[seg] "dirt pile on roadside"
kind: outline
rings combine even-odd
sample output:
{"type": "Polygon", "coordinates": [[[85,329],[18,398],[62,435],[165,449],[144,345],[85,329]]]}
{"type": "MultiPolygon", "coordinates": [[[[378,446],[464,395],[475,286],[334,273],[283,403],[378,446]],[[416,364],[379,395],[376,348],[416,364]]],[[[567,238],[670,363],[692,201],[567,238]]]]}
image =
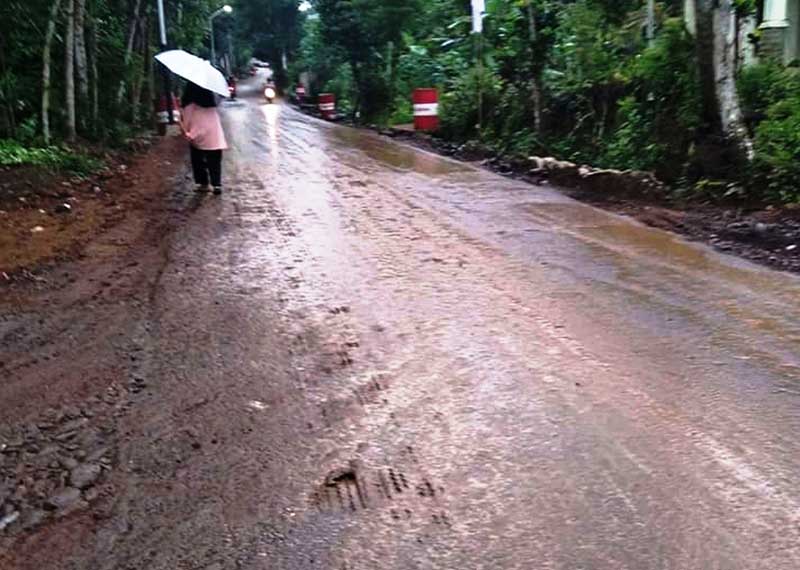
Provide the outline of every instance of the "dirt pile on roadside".
{"type": "Polygon", "coordinates": [[[89,179],[67,185],[52,175],[39,179],[42,185],[29,185],[36,175],[30,173],[5,186],[3,228],[17,232],[3,244],[0,257],[10,270],[0,276],[0,400],[4,408],[0,423],[0,567],[15,567],[10,546],[28,532],[68,516],[103,518],[114,496],[111,477],[118,464],[118,451],[122,434],[117,426],[138,395],[149,388],[141,369],[141,328],[148,318],[146,299],[163,261],[163,244],[173,226],[173,204],[185,171],[185,145],[178,136],[155,141],[148,150],[89,179]],[[41,216],[45,232],[57,236],[45,243],[30,245],[20,233],[26,232],[32,216],[41,216]],[[51,208],[62,202],[76,205],[64,220],[51,208]],[[21,189],[25,202],[9,191],[21,189]],[[10,246],[20,242],[24,256],[10,246]],[[92,186],[102,183],[102,191],[96,194],[92,186]],[[137,335],[135,341],[126,338],[133,330],[137,335]]]}
{"type": "Polygon", "coordinates": [[[160,139],[146,138],[137,141],[135,154],[109,156],[106,165],[102,170],[86,177],[72,176],[50,172],[40,167],[7,167],[0,169],[0,282],[30,277],[30,270],[45,262],[63,260],[79,254],[82,245],[99,233],[119,222],[142,197],[140,185],[143,174],[142,165],[155,158],[150,151],[160,139]]]}

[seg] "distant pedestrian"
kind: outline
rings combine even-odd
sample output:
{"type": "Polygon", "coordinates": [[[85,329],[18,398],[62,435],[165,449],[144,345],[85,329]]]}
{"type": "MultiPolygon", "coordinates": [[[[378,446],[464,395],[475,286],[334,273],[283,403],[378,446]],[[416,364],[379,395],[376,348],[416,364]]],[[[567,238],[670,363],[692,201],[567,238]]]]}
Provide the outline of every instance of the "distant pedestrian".
{"type": "Polygon", "coordinates": [[[222,194],[222,151],[228,148],[217,106],[217,98],[212,92],[189,81],[186,86],[182,99],[181,130],[190,144],[191,160],[196,190],[200,192],[207,191],[210,182],[215,195],[222,194]]]}

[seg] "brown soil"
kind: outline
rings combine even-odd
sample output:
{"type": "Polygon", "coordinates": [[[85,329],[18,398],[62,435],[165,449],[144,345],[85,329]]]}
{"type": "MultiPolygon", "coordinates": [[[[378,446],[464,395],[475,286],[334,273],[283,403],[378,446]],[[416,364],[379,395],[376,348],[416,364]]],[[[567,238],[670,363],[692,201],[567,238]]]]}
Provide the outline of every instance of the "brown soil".
{"type": "MultiPolygon", "coordinates": [[[[0,276],[0,306],[5,314],[0,323],[0,340],[16,348],[0,361],[0,377],[5,378],[0,398],[8,403],[5,420],[11,421],[50,407],[64,405],[93,393],[103,392],[118,375],[112,331],[132,320],[139,305],[131,303],[126,311],[111,310],[117,303],[128,304],[132,295],[145,295],[156,278],[172,223],[171,201],[176,187],[174,178],[185,174],[186,148],[179,136],[155,140],[147,150],[131,157],[128,164],[117,163],[97,177],[68,187],[74,210],[68,214],[49,214],[54,206],[67,200],[56,195],[64,188],[57,177],[46,174],[41,185],[27,192],[25,206],[6,210],[1,229],[6,238],[0,250],[3,272],[0,276]],[[89,351],[66,331],[83,327],[83,319],[91,320],[93,349],[89,351]],[[46,230],[29,236],[31,220],[46,230]],[[59,355],[71,354],[71,366],[64,369],[59,355]],[[102,192],[96,193],[91,188],[101,183],[102,192]],[[47,346],[45,357],[37,353],[47,346]],[[104,358],[104,347],[111,356],[104,358]],[[39,315],[33,322],[30,315],[39,315]]],[[[20,177],[22,188],[41,174],[26,169],[24,178],[20,177]]]]}
{"type": "MultiPolygon", "coordinates": [[[[169,238],[176,224],[175,194],[181,191],[186,167],[186,148],[180,136],[154,140],[125,163],[116,161],[92,180],[68,180],[33,169],[3,170],[3,240],[0,250],[4,273],[0,281],[0,343],[5,349],[0,356],[0,402],[4,403],[0,425],[0,504],[10,493],[22,514],[15,533],[39,529],[28,536],[30,552],[39,552],[45,559],[65,527],[49,523],[59,520],[65,525],[70,539],[79,545],[88,542],[97,525],[112,509],[115,485],[110,472],[117,463],[121,419],[147,387],[142,371],[149,314],[148,301],[164,267],[169,238]],[[85,488],[81,495],[61,496],[69,479],[74,488],[85,488]],[[66,202],[74,206],[70,213],[55,214],[55,207],[66,202]],[[32,221],[45,230],[28,236],[32,221]],[[81,469],[85,483],[76,482],[81,469]]],[[[46,567],[27,555],[19,555],[19,535],[0,534],[0,568],[46,567]]],[[[66,552],[71,546],[66,540],[60,544],[66,552]]]]}
{"type": "Polygon", "coordinates": [[[173,161],[182,160],[176,152],[182,152],[173,139],[156,141],[145,140],[135,155],[110,159],[106,167],[94,175],[84,178],[63,176],[37,167],[7,167],[0,170],[0,283],[5,282],[36,280],[35,274],[47,268],[48,264],[79,257],[87,243],[93,238],[117,224],[161,188],[159,181],[165,167],[174,171],[173,161]]]}
{"type": "Polygon", "coordinates": [[[661,202],[645,201],[616,196],[612,193],[600,195],[579,191],[569,192],[576,198],[602,208],[633,217],[650,226],[681,234],[693,240],[706,243],[717,249],[773,268],[800,274],[800,208],[753,208],[747,209],[721,205],[705,204],[688,204],[672,208],[667,200],[661,202]]]}

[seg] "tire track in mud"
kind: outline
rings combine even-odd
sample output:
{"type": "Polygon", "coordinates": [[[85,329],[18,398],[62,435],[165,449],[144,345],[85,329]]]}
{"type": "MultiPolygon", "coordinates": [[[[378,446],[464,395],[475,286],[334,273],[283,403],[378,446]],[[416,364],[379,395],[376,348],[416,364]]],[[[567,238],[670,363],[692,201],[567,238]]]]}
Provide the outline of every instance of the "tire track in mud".
{"type": "MultiPolygon", "coordinates": [[[[386,371],[370,372],[370,367],[381,361],[363,353],[359,333],[368,331],[363,322],[365,316],[360,310],[355,315],[344,297],[331,295],[331,284],[320,280],[317,272],[305,280],[301,266],[314,266],[314,253],[305,242],[306,236],[295,228],[301,218],[309,224],[322,222],[319,213],[312,210],[305,212],[288,209],[279,196],[296,190],[290,186],[275,189],[276,197],[267,191],[263,200],[272,224],[270,249],[275,257],[273,265],[282,266],[286,280],[282,294],[300,331],[294,340],[299,355],[315,346],[322,351],[312,358],[314,364],[298,361],[298,383],[309,402],[315,404],[322,432],[338,441],[341,430],[355,422],[368,421],[374,410],[388,406],[392,387],[392,375],[386,371]]],[[[444,529],[451,526],[451,516],[441,501],[444,490],[424,471],[411,446],[402,446],[393,451],[389,446],[382,466],[370,466],[360,461],[350,462],[346,468],[332,468],[311,493],[308,503],[322,516],[337,516],[364,511],[382,512],[393,525],[409,520],[444,529]]],[[[331,170],[313,165],[312,172],[319,169],[319,176],[333,180],[332,191],[319,198],[328,201],[339,216],[334,222],[359,233],[376,230],[371,226],[381,218],[370,220],[370,231],[362,227],[363,211],[348,212],[352,200],[363,198],[359,193],[369,187],[352,168],[340,165],[331,170]]],[[[372,264],[371,251],[363,250],[351,240],[347,241],[348,254],[372,264]]],[[[342,453],[349,447],[345,438],[338,448],[342,453]]],[[[400,427],[394,414],[390,412],[391,423],[400,427]]],[[[414,207],[409,207],[409,220],[413,215],[414,207]]],[[[372,325],[380,332],[384,329],[379,325],[372,325]]]]}

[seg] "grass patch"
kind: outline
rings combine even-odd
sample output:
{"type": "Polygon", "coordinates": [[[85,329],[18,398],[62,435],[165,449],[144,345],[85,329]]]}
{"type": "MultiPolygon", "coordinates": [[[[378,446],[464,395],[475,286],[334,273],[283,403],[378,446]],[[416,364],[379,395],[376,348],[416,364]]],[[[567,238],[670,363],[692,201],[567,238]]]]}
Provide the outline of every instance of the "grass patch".
{"type": "Polygon", "coordinates": [[[63,171],[79,175],[87,175],[98,170],[103,166],[101,161],[86,154],[69,148],[56,146],[44,147],[29,147],[12,140],[0,139],[0,166],[19,166],[24,165],[39,166],[56,171],[63,171]]]}

